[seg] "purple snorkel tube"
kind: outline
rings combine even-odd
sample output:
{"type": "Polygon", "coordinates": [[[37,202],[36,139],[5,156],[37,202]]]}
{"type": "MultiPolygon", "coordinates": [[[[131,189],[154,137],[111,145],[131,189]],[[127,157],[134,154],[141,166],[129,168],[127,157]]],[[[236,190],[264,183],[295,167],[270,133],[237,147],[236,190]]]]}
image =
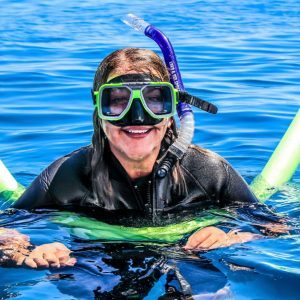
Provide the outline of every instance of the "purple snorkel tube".
{"type": "MultiPolygon", "coordinates": [[[[184,87],[173,47],[168,38],[159,30],[142,19],[132,14],[128,14],[123,20],[124,23],[132,27],[136,30],[141,32],[156,42],[160,48],[163,54],[165,63],[169,73],[171,82],[175,88],[181,91],[184,91],[184,87]]],[[[177,159],[181,159],[184,154],[187,150],[192,141],[194,130],[194,118],[192,110],[189,104],[180,102],[177,106],[177,111],[180,121],[180,132],[178,137],[172,145],[168,148],[168,153],[158,170],[157,175],[162,178],[165,177],[170,170],[177,159]]]]}

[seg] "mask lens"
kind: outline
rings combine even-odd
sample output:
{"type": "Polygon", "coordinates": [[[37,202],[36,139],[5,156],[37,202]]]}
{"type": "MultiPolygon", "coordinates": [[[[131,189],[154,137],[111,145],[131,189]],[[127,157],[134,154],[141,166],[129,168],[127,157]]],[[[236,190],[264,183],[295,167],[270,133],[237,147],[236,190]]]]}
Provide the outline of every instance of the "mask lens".
{"type": "Polygon", "coordinates": [[[169,114],[172,112],[172,108],[173,104],[171,91],[169,87],[167,86],[147,86],[143,89],[142,94],[145,102],[147,106],[154,114],[158,115],[162,115],[169,114]]]}
{"type": "Polygon", "coordinates": [[[127,107],[130,99],[131,93],[131,92],[128,88],[124,87],[107,87],[102,91],[101,100],[102,111],[103,115],[108,116],[119,116],[127,107]]]}

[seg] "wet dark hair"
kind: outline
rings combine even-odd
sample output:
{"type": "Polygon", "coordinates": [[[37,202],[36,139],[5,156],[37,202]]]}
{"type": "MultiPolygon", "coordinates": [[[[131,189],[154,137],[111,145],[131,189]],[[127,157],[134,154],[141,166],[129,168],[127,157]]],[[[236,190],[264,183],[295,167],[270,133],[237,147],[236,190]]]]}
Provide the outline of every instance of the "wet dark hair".
{"type": "MultiPolygon", "coordinates": [[[[98,68],[95,74],[93,85],[93,89],[94,91],[98,90],[101,85],[107,82],[110,74],[123,70],[140,73],[142,72],[149,75],[158,77],[163,81],[169,81],[169,76],[168,71],[164,63],[158,55],[151,50],[136,48],[125,48],[113,52],[103,59],[98,68]]],[[[104,160],[104,152],[107,141],[101,125],[101,121],[98,116],[95,109],[93,116],[94,133],[92,139],[92,158],[91,163],[92,177],[92,181],[94,196],[106,209],[114,209],[114,204],[112,200],[113,193],[111,184],[109,180],[107,165],[104,160]]],[[[165,142],[171,143],[170,142],[176,134],[175,122],[173,120],[171,128],[167,132],[165,138],[165,142]]]]}

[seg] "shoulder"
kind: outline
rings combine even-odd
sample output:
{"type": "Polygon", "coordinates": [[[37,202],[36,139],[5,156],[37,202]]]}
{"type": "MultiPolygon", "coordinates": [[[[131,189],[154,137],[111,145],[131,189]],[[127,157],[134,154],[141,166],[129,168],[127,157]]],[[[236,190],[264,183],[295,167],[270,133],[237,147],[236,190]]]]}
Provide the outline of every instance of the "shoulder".
{"type": "Polygon", "coordinates": [[[90,170],[90,166],[92,154],[92,146],[87,146],[78,149],[70,153],[59,159],[49,166],[50,172],[55,174],[51,177],[53,178],[52,182],[63,182],[70,181],[73,179],[85,178],[89,174],[90,170]]]}
{"type": "Polygon", "coordinates": [[[38,176],[46,187],[47,193],[54,203],[55,202],[59,206],[68,204],[71,201],[81,199],[86,193],[90,184],[90,165],[92,153],[92,146],[85,146],[74,151],[58,159],[54,162],[38,176]]]}
{"type": "Polygon", "coordinates": [[[184,168],[188,170],[192,173],[199,173],[199,171],[204,171],[206,174],[211,173],[217,174],[215,172],[227,174],[228,168],[231,168],[230,164],[222,157],[216,153],[207,149],[194,145],[190,145],[180,164],[184,168]]]}
{"type": "Polygon", "coordinates": [[[72,169],[74,171],[82,167],[82,165],[86,165],[89,156],[91,152],[91,146],[86,146],[81,148],[80,148],[64,156],[59,158],[49,165],[40,175],[41,179],[46,183],[50,184],[52,180],[58,172],[64,171],[68,169],[72,169]]]}
{"type": "Polygon", "coordinates": [[[92,146],[90,145],[88,146],[82,147],[66,155],[58,160],[59,161],[63,161],[63,162],[65,166],[69,165],[73,167],[80,167],[85,166],[90,162],[92,154],[92,146]]]}
{"type": "Polygon", "coordinates": [[[202,187],[209,194],[214,194],[218,195],[219,199],[224,198],[223,193],[231,188],[232,185],[237,185],[234,183],[239,183],[243,181],[241,177],[225,159],[216,153],[212,151],[199,147],[200,146],[191,145],[183,158],[179,164],[182,170],[185,174],[186,179],[190,178],[189,181],[196,183],[202,187]],[[237,177],[239,180],[232,180],[237,177]]]}
{"type": "Polygon", "coordinates": [[[181,167],[188,176],[193,178],[193,180],[198,182],[209,194],[216,194],[223,205],[231,203],[244,202],[253,203],[258,201],[249,188],[246,182],[241,176],[224,158],[209,150],[193,145],[191,145],[182,160],[180,164],[181,167]]]}
{"type": "MultiPolygon", "coordinates": [[[[87,164],[89,154],[91,151],[91,147],[87,146],[76,150],[56,160],[51,164],[37,177],[35,179],[20,198],[13,206],[17,208],[33,208],[51,206],[55,204],[57,191],[64,191],[64,185],[71,180],[76,183],[75,178],[78,178],[79,171],[82,166],[87,164]]],[[[75,184],[69,184],[69,186],[74,188],[75,184]]]]}

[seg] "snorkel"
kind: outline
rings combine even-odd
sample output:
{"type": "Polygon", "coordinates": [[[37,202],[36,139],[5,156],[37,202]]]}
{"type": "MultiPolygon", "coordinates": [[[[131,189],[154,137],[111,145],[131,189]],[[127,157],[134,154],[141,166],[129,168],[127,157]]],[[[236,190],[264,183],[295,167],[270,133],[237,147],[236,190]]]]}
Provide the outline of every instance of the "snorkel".
{"type": "MultiPolygon", "coordinates": [[[[184,87],[173,47],[168,38],[159,30],[142,19],[132,14],[127,14],[123,21],[124,23],[141,32],[156,42],[160,48],[163,54],[165,63],[167,67],[170,76],[170,80],[174,87],[180,91],[184,92],[184,87]]],[[[166,176],[178,158],[181,159],[187,150],[192,141],[194,133],[194,116],[190,105],[185,103],[179,102],[177,106],[177,111],[180,122],[180,131],[178,137],[173,144],[169,147],[168,152],[160,166],[157,172],[157,175],[162,178],[166,176]]]]}

